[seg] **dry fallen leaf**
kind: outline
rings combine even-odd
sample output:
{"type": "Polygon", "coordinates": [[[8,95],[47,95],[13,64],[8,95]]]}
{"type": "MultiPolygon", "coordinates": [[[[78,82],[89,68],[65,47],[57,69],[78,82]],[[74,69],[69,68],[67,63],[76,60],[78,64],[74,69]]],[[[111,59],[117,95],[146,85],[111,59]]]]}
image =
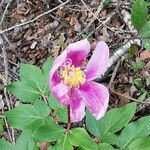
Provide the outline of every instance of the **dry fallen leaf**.
{"type": "Polygon", "coordinates": [[[120,27],[122,23],[120,17],[118,15],[114,15],[116,16],[112,17],[112,23],[111,21],[112,26],[113,26],[117,28],[119,28],[120,27]]]}
{"type": "Polygon", "coordinates": [[[41,44],[44,46],[48,46],[47,45],[52,36],[51,33],[47,33],[49,34],[44,35],[41,40],[41,44]]]}
{"type": "Polygon", "coordinates": [[[20,10],[16,10],[15,12],[10,15],[11,21],[12,22],[14,23],[19,21],[23,19],[24,18],[23,14],[20,10]]]}
{"type": "Polygon", "coordinates": [[[119,106],[123,106],[131,101],[129,100],[131,99],[129,99],[123,96],[125,96],[130,97],[130,96],[129,92],[122,93],[122,95],[124,95],[119,97],[119,106]]]}
{"type": "Polygon", "coordinates": [[[81,32],[81,24],[80,24],[77,22],[74,26],[74,30],[77,32],[81,32]]]}
{"type": "Polygon", "coordinates": [[[38,32],[36,31],[37,32],[33,32],[33,31],[29,29],[26,33],[25,32],[24,38],[29,41],[37,38],[38,36],[38,32]]]}
{"type": "Polygon", "coordinates": [[[149,59],[150,57],[150,51],[145,51],[147,50],[143,51],[142,51],[140,55],[140,60],[142,60],[149,59]]]}
{"type": "Polygon", "coordinates": [[[70,18],[70,22],[69,22],[71,26],[76,25],[74,24],[78,23],[78,21],[76,17],[74,16],[70,18]]]}
{"type": "Polygon", "coordinates": [[[103,27],[101,30],[102,35],[107,38],[110,38],[110,34],[108,32],[106,27],[103,27]]]}
{"type": "Polygon", "coordinates": [[[51,54],[54,58],[55,59],[58,55],[60,50],[60,46],[57,46],[52,49],[51,50],[51,54]]]}
{"type": "Polygon", "coordinates": [[[107,9],[106,11],[105,9],[101,11],[100,14],[101,17],[106,17],[107,13],[107,9]]]}

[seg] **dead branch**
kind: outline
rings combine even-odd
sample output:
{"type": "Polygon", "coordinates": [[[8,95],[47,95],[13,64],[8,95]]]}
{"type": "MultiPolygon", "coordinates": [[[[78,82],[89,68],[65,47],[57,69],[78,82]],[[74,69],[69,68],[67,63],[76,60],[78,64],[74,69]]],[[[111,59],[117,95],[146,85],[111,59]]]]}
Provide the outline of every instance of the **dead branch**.
{"type": "MultiPolygon", "coordinates": [[[[87,26],[87,27],[82,30],[73,40],[74,42],[78,37],[79,36],[83,34],[83,33],[89,29],[92,24],[97,18],[97,17],[103,8],[103,3],[101,2],[99,6],[93,16],[93,17],[87,26]],[[96,16],[96,17],[95,18],[95,16],[96,16]]],[[[89,9],[86,10],[91,12],[91,10],[89,9]]],[[[86,6],[86,8],[87,8],[87,7],[86,6]]]]}
{"type": "Polygon", "coordinates": [[[126,45],[124,45],[119,48],[118,49],[113,55],[113,56],[110,57],[110,60],[108,68],[112,67],[119,59],[129,51],[131,45],[134,44],[140,46],[141,45],[141,41],[138,39],[134,39],[136,40],[131,40],[126,43],[124,44],[126,45]]]}

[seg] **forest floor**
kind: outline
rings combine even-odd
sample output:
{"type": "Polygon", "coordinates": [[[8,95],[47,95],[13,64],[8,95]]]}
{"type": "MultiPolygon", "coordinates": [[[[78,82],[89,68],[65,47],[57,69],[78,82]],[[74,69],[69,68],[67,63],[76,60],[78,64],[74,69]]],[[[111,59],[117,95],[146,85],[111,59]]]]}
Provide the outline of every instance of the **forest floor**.
{"type": "MultiPolygon", "coordinates": [[[[137,101],[138,103],[137,117],[150,114],[150,92],[150,52],[144,50],[140,45],[140,40],[134,44],[129,43],[134,40],[138,35],[137,31],[132,26],[130,20],[131,4],[130,0],[113,0],[113,2],[107,4],[107,0],[103,3],[99,0],[61,0],[8,0],[1,0],[0,5],[0,85],[0,112],[4,112],[14,107],[19,105],[20,102],[8,92],[6,91],[5,86],[11,82],[18,80],[18,71],[20,63],[27,63],[41,66],[47,58],[52,56],[55,59],[64,49],[68,44],[80,40],[87,37],[92,46],[91,53],[98,41],[104,41],[109,45],[110,51],[110,56],[113,58],[110,67],[104,76],[99,81],[106,85],[110,90],[110,105],[109,109],[121,106],[132,101],[137,101]],[[113,57],[117,52],[120,57],[113,57]]],[[[8,126],[7,120],[6,119],[3,125],[4,129],[0,130],[0,136],[10,141],[10,137],[7,130],[8,126]]],[[[2,120],[0,117],[0,123],[2,120]]]]}

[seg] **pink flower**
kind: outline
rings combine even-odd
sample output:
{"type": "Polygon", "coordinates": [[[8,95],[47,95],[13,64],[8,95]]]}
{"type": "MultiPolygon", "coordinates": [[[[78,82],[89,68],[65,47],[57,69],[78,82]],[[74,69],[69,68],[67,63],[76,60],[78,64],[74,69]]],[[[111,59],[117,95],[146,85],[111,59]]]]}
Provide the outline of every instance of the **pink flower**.
{"type": "Polygon", "coordinates": [[[63,52],[60,56],[57,57],[53,64],[52,68],[50,72],[49,82],[49,86],[52,93],[57,99],[61,104],[65,106],[70,105],[71,117],[71,121],[74,122],[78,122],[82,120],[85,115],[85,106],[97,120],[104,116],[105,113],[107,109],[109,100],[109,93],[107,89],[104,85],[96,83],[93,80],[103,75],[107,68],[109,60],[109,49],[106,43],[104,42],[99,42],[96,47],[91,58],[87,64],[86,66],[85,64],[85,60],[87,56],[90,51],[90,44],[87,39],[85,39],[74,43],[70,44],[63,52]]]}

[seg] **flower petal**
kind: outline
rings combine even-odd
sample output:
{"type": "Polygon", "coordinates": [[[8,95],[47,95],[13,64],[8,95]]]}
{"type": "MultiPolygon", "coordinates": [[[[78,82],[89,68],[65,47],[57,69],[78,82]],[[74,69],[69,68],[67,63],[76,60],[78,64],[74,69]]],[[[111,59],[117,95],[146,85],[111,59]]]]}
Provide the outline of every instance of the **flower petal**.
{"type": "Polygon", "coordinates": [[[107,109],[109,100],[109,93],[107,88],[101,84],[95,83],[97,82],[95,82],[91,81],[87,82],[83,85],[80,87],[80,91],[82,94],[83,97],[84,95],[86,106],[92,114],[97,120],[104,116],[105,113],[107,109]]]}
{"type": "Polygon", "coordinates": [[[88,80],[92,80],[97,78],[101,76],[106,71],[109,61],[109,49],[106,43],[104,42],[99,42],[96,47],[90,60],[89,61],[85,70],[86,77],[88,80]]]}
{"type": "Polygon", "coordinates": [[[50,80],[49,81],[49,87],[51,90],[51,87],[56,85],[61,82],[61,79],[58,73],[58,71],[56,71],[53,75],[52,79],[50,80]]]}
{"type": "Polygon", "coordinates": [[[58,69],[60,67],[67,61],[71,59],[71,63],[75,66],[80,66],[82,62],[89,52],[90,50],[90,44],[87,39],[85,39],[80,41],[79,41],[75,43],[69,44],[69,46],[64,50],[62,54],[57,57],[53,63],[49,76],[49,83],[53,82],[54,77],[53,79],[54,73],[56,76],[56,72],[58,69]]]}
{"type": "Polygon", "coordinates": [[[58,73],[58,68],[63,64],[66,59],[67,55],[67,51],[64,51],[61,55],[57,57],[53,63],[52,67],[49,74],[49,88],[52,92],[52,93],[55,97],[59,99],[68,92],[68,90],[67,86],[62,83],[61,84],[61,79],[58,73]],[[62,90],[63,89],[65,90],[62,90]]]}
{"type": "Polygon", "coordinates": [[[72,64],[76,67],[81,65],[83,61],[86,57],[90,51],[90,44],[87,39],[86,39],[70,44],[69,45],[66,49],[67,51],[67,58],[70,58],[72,60],[72,64]]]}
{"type": "Polygon", "coordinates": [[[62,54],[57,57],[53,63],[49,76],[50,78],[49,77],[50,81],[57,70],[65,61],[67,57],[67,51],[66,50],[62,52],[62,54]]]}
{"type": "Polygon", "coordinates": [[[85,104],[81,96],[81,95],[78,90],[74,89],[73,91],[72,89],[71,96],[70,106],[71,116],[71,122],[78,122],[82,120],[84,118],[85,114],[85,104]]]}
{"type": "Polygon", "coordinates": [[[69,90],[67,86],[66,85],[62,83],[58,83],[57,85],[51,87],[51,91],[54,97],[55,96],[59,102],[63,105],[65,105],[65,106],[69,104],[70,102],[68,95],[69,90]]]}

